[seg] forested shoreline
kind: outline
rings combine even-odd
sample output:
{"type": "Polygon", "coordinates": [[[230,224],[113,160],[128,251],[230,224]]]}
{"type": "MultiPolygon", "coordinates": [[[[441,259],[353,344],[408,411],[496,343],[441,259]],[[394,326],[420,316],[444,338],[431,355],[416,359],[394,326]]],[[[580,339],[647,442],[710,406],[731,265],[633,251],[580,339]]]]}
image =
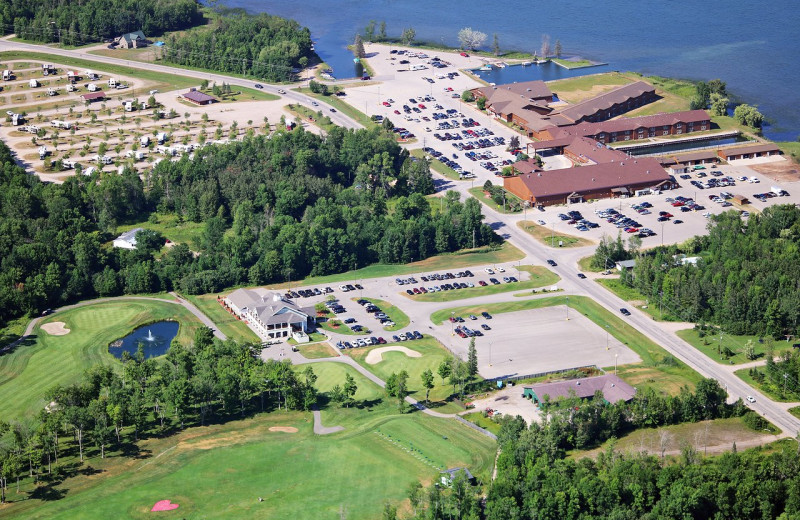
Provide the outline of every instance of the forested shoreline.
{"type": "Polygon", "coordinates": [[[256,285],[356,269],[376,262],[404,263],[466,248],[497,245],[502,241],[483,221],[480,204],[472,199],[460,203],[457,193],[446,193],[441,210],[434,213],[425,196],[434,190],[428,162],[412,158],[396,144],[391,133],[379,128],[355,131],[336,128],[323,139],[300,128],[290,132],[279,131],[270,136],[249,137],[240,142],[206,147],[192,159],[185,157],[176,162],[162,161],[142,180],[135,172],[71,177],[61,185],[43,183],[16,165],[6,145],[0,144],[2,207],[0,218],[0,325],[16,316],[35,315],[46,308],[91,297],[178,290],[196,295],[242,284],[256,285]],[[161,254],[164,238],[154,231],[140,232],[137,250],[114,249],[109,246],[121,222],[146,221],[155,211],[204,224],[200,242],[194,251],[186,244],[178,244],[161,254]]]}

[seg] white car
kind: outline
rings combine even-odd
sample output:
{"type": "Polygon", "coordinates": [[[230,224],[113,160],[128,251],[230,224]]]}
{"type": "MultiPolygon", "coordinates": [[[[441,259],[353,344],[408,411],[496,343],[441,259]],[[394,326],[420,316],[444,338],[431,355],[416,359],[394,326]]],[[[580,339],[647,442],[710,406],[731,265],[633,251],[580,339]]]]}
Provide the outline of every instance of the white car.
{"type": "Polygon", "coordinates": [[[542,226],[545,226],[546,224],[546,222],[542,220],[538,220],[537,223],[538,224],[542,226]]]}
{"type": "Polygon", "coordinates": [[[746,398],[748,402],[753,403],[755,402],[755,398],[751,396],[748,395],[746,398]]]}
{"type": "Polygon", "coordinates": [[[312,101],[311,104],[311,105],[317,107],[315,106],[319,106],[317,102],[316,101],[312,101]]]}
{"type": "Polygon", "coordinates": [[[504,273],[505,271],[505,269],[501,267],[498,267],[496,268],[497,272],[504,273]]]}
{"type": "Polygon", "coordinates": [[[495,271],[490,268],[485,268],[485,272],[490,275],[496,274],[493,272],[495,271]]]}
{"type": "Polygon", "coordinates": [[[281,89],[278,89],[278,93],[281,94],[286,94],[285,90],[281,89]]]}

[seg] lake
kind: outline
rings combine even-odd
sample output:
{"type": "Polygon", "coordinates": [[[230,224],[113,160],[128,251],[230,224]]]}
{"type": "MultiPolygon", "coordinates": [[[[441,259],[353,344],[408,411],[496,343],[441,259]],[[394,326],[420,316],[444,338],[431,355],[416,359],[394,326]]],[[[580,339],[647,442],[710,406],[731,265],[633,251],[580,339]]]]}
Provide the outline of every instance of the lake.
{"type": "Polygon", "coordinates": [[[169,349],[171,342],[179,332],[179,323],[174,321],[162,321],[142,326],[136,329],[130,334],[112,343],[109,347],[109,352],[117,358],[122,359],[123,352],[129,352],[132,356],[136,355],[139,345],[143,346],[144,353],[146,358],[150,358],[160,356],[166,354],[169,349]]]}
{"type": "MultiPolygon", "coordinates": [[[[352,54],[345,48],[370,20],[386,20],[388,36],[399,36],[404,27],[414,27],[418,39],[457,46],[457,31],[464,26],[488,33],[490,46],[492,34],[497,33],[502,49],[532,51],[540,49],[542,34],[549,34],[552,44],[560,39],[565,55],[576,55],[609,64],[610,70],[629,70],[647,74],[699,80],[721,78],[738,101],[758,105],[770,124],[764,127],[764,134],[775,140],[796,140],[800,132],[800,68],[797,58],[800,10],[794,0],[777,0],[767,3],[710,0],[688,3],[675,1],[647,2],[628,0],[553,2],[499,2],[491,5],[474,0],[449,1],[441,0],[336,0],[277,1],[273,0],[229,0],[226,5],[293,18],[311,29],[317,52],[334,70],[336,77],[354,76],[352,54]]],[[[590,68],[585,73],[600,72],[590,68]]]]}

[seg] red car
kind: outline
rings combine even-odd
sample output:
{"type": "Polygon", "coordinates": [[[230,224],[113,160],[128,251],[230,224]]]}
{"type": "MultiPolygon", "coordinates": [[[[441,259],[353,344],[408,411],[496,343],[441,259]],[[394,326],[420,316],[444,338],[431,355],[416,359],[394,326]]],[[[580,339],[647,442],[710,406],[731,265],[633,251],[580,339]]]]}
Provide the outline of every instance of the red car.
{"type": "Polygon", "coordinates": [[[383,104],[383,105],[387,107],[390,107],[391,106],[390,103],[389,103],[385,101],[381,103],[383,104]]]}
{"type": "Polygon", "coordinates": [[[684,205],[684,203],[679,201],[676,201],[672,203],[673,208],[674,207],[680,207],[684,205]]]}
{"type": "Polygon", "coordinates": [[[399,115],[400,115],[400,111],[398,110],[394,110],[394,114],[399,115]]]}
{"type": "Polygon", "coordinates": [[[466,52],[462,52],[461,51],[460,56],[465,57],[469,57],[469,56],[466,52]]]}
{"type": "Polygon", "coordinates": [[[418,104],[418,107],[421,109],[426,109],[426,106],[423,104],[418,104]]]}

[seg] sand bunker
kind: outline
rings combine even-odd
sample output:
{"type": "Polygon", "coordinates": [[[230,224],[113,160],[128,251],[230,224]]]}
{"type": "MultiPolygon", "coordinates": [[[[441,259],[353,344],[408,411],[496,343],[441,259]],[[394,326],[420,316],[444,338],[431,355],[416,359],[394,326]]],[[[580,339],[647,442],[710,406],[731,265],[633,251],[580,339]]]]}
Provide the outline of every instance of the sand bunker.
{"type": "Polygon", "coordinates": [[[367,364],[376,364],[382,361],[382,354],[385,352],[395,351],[403,353],[409,357],[417,358],[422,357],[422,354],[418,352],[402,346],[394,346],[390,347],[383,347],[375,349],[369,352],[365,359],[367,364]]]}
{"type": "Polygon", "coordinates": [[[276,426],[274,427],[270,427],[268,431],[275,432],[296,433],[299,431],[296,427],[276,426]]]}
{"type": "Polygon", "coordinates": [[[70,331],[70,329],[67,329],[64,322],[51,322],[42,325],[40,328],[51,335],[58,336],[67,335],[70,331]]]}

